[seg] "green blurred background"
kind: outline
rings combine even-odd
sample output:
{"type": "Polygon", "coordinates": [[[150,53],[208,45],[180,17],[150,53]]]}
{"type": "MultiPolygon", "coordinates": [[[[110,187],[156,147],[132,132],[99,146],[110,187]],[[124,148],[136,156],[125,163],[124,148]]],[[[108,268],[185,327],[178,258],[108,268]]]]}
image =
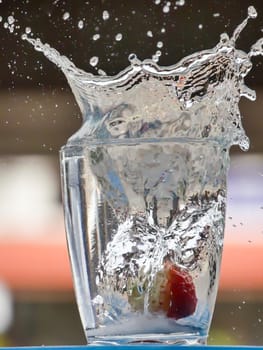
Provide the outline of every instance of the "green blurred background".
{"type": "MultiPolygon", "coordinates": [[[[246,16],[248,6],[254,5],[258,11],[258,18],[249,22],[238,43],[238,47],[246,51],[263,33],[263,0],[205,0],[168,1],[164,0],[97,0],[49,0],[45,1],[29,0],[1,0],[0,5],[0,197],[0,280],[3,285],[0,289],[0,346],[85,344],[73,292],[65,242],[59,178],[58,150],[81,124],[81,115],[63,75],[56,67],[19,37],[26,29],[67,56],[80,68],[95,73],[101,68],[112,76],[128,65],[128,55],[133,52],[141,59],[150,58],[156,51],[159,40],[163,43],[160,65],[170,65],[187,55],[216,45],[222,32],[232,33],[234,29],[246,16]],[[15,28],[12,34],[5,27],[9,16],[15,17],[15,28]],[[100,60],[95,68],[90,65],[90,58],[96,55],[100,60]],[[104,9],[109,12],[109,20],[102,19],[104,9]],[[122,36],[120,42],[115,38],[120,32],[122,36]],[[94,41],[94,35],[99,35],[100,39],[94,41]]],[[[263,230],[263,182],[263,117],[263,88],[262,57],[253,59],[254,67],[246,81],[248,85],[256,90],[258,97],[256,103],[242,99],[240,106],[243,116],[243,123],[251,142],[250,151],[244,156],[238,148],[232,148],[232,168],[229,181],[230,193],[226,232],[226,255],[217,303],[209,340],[210,344],[238,344],[263,345],[263,230]],[[234,258],[232,252],[244,252],[243,257],[234,258]]]]}

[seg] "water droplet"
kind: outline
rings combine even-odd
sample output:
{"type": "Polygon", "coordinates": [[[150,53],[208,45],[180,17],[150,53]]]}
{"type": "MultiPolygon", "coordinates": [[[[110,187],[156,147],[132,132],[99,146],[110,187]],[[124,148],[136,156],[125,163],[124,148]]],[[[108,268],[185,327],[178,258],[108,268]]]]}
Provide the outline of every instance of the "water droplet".
{"type": "Polygon", "coordinates": [[[25,29],[25,33],[28,34],[32,33],[31,32],[31,28],[30,27],[26,27],[25,29]]]}
{"type": "Polygon", "coordinates": [[[101,69],[99,69],[98,72],[99,75],[106,76],[107,75],[105,71],[101,69]]]}
{"type": "Polygon", "coordinates": [[[185,4],[185,0],[178,0],[174,3],[178,6],[184,6],[185,4]]]}
{"type": "Polygon", "coordinates": [[[10,23],[10,25],[14,23],[15,21],[14,17],[12,16],[8,16],[7,21],[9,25],[10,23]]]}
{"type": "Polygon", "coordinates": [[[68,20],[70,17],[70,13],[68,12],[66,12],[64,13],[62,18],[64,19],[62,20],[68,20]]]}
{"type": "Polygon", "coordinates": [[[161,0],[155,0],[155,4],[158,5],[161,3],[161,0]]]}
{"type": "Polygon", "coordinates": [[[153,34],[151,30],[150,30],[148,31],[147,32],[147,36],[149,37],[153,37],[153,34]]]}
{"type": "Polygon", "coordinates": [[[94,34],[92,38],[93,38],[94,41],[98,41],[96,40],[100,39],[100,34],[94,34]]]}
{"type": "Polygon", "coordinates": [[[165,13],[169,13],[170,9],[170,6],[167,4],[169,3],[165,4],[165,6],[163,8],[163,12],[165,13]]]}
{"type": "Polygon", "coordinates": [[[104,10],[102,14],[103,21],[104,20],[108,20],[110,16],[108,11],[106,10],[104,10]]]}
{"type": "Polygon", "coordinates": [[[1,15],[0,17],[0,21],[1,23],[3,19],[1,15]]]}
{"type": "Polygon", "coordinates": [[[159,56],[155,54],[152,56],[152,61],[156,63],[158,63],[159,59],[159,56]]]}
{"type": "Polygon", "coordinates": [[[90,65],[94,67],[98,64],[99,60],[100,59],[96,56],[92,56],[94,57],[91,57],[90,62],[89,60],[90,65]]]}
{"type": "Polygon", "coordinates": [[[164,42],[161,41],[157,42],[157,46],[158,48],[162,48],[163,47],[163,43],[164,42]]]}
{"type": "Polygon", "coordinates": [[[78,23],[78,27],[79,29],[83,29],[84,25],[84,21],[83,20],[79,20],[78,23]]]}
{"type": "Polygon", "coordinates": [[[123,34],[119,33],[115,36],[115,40],[117,41],[121,41],[123,36],[121,35],[123,34]]]}
{"type": "Polygon", "coordinates": [[[257,12],[254,6],[249,6],[248,9],[248,16],[251,18],[256,18],[257,16],[257,12]]]}
{"type": "Polygon", "coordinates": [[[161,30],[161,33],[165,33],[166,31],[165,27],[164,29],[163,27],[161,30]]]}
{"type": "Polygon", "coordinates": [[[213,17],[220,17],[220,13],[213,13],[213,17]]]}
{"type": "Polygon", "coordinates": [[[201,29],[199,30],[203,29],[203,24],[199,24],[198,27],[198,29],[201,29]]]}
{"type": "Polygon", "coordinates": [[[137,58],[136,54],[132,53],[128,56],[128,59],[131,63],[137,60],[137,58]]]}
{"type": "Polygon", "coordinates": [[[260,318],[258,318],[258,322],[261,323],[262,321],[262,319],[260,318]]]}
{"type": "Polygon", "coordinates": [[[27,35],[25,33],[21,35],[21,39],[24,40],[28,39],[27,38],[27,35]]]}

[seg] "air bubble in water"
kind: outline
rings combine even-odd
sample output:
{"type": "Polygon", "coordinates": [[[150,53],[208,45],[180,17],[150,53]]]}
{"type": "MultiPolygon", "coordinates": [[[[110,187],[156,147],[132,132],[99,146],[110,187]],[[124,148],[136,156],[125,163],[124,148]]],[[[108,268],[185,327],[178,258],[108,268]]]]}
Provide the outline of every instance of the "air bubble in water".
{"type": "Polygon", "coordinates": [[[96,40],[100,39],[100,34],[94,34],[92,38],[93,38],[94,41],[98,41],[96,40]]]}
{"type": "Polygon", "coordinates": [[[84,25],[84,21],[83,20],[79,20],[81,21],[78,21],[78,27],[79,29],[83,29],[84,25]]]}
{"type": "Polygon", "coordinates": [[[98,64],[99,60],[100,59],[96,56],[92,56],[94,57],[91,57],[90,62],[89,60],[90,65],[94,67],[98,64]]]}
{"type": "Polygon", "coordinates": [[[148,31],[147,32],[147,36],[149,37],[153,37],[153,34],[151,30],[150,30],[148,31]]]}
{"type": "Polygon", "coordinates": [[[70,13],[68,12],[66,12],[64,13],[62,18],[64,19],[62,20],[68,20],[70,17],[70,13]]]}
{"type": "Polygon", "coordinates": [[[220,13],[213,13],[213,17],[220,17],[220,13]]]}
{"type": "Polygon", "coordinates": [[[163,46],[163,42],[162,41],[158,41],[157,43],[157,47],[160,48],[164,47],[163,46]]]}
{"type": "Polygon", "coordinates": [[[198,27],[198,29],[201,29],[199,30],[203,29],[203,24],[199,24],[198,27]]]}
{"type": "Polygon", "coordinates": [[[123,36],[121,35],[123,34],[119,33],[115,36],[115,40],[117,41],[121,41],[123,36]]]}
{"type": "Polygon", "coordinates": [[[2,18],[3,19],[1,15],[0,17],[0,22],[2,22],[2,18]]]}
{"type": "Polygon", "coordinates": [[[163,27],[161,30],[161,33],[165,33],[166,31],[165,27],[164,29],[163,27]]]}
{"type": "Polygon", "coordinates": [[[106,10],[104,10],[102,14],[103,21],[104,20],[108,20],[110,16],[108,11],[106,10]]]}
{"type": "Polygon", "coordinates": [[[155,0],[155,4],[158,5],[160,4],[161,0],[155,0]]]}

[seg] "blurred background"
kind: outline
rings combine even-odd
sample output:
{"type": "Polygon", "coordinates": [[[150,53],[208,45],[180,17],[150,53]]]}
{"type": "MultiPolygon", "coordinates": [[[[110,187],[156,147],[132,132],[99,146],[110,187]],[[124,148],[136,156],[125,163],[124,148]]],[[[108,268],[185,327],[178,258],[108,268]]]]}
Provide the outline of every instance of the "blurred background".
{"type": "MultiPolygon", "coordinates": [[[[246,16],[248,5],[254,5],[258,11],[258,18],[250,21],[238,41],[238,47],[246,52],[263,33],[263,0],[184,0],[124,0],[120,1],[108,0],[46,0],[0,0],[0,267],[0,346],[85,344],[73,291],[65,237],[61,199],[58,154],[60,148],[81,125],[81,115],[63,75],[55,66],[20,38],[22,33],[26,32],[40,38],[70,58],[78,67],[94,73],[102,69],[112,76],[128,65],[128,55],[134,51],[140,59],[151,58],[161,44],[160,66],[174,64],[184,56],[216,45],[222,32],[232,33],[234,29],[246,16]],[[93,56],[98,62],[95,66],[93,56]]],[[[246,80],[247,84],[257,92],[256,103],[242,99],[240,105],[245,129],[251,141],[250,151],[243,153],[237,147],[231,150],[232,159],[228,185],[229,189],[224,251],[219,293],[209,340],[209,344],[238,344],[263,345],[263,117],[263,78],[262,67],[263,57],[253,59],[254,66],[246,80]]]]}

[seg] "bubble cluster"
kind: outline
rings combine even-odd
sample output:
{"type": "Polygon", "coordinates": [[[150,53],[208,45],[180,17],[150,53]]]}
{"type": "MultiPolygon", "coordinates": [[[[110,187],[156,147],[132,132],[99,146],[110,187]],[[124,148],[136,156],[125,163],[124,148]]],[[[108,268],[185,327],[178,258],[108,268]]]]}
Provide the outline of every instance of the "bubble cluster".
{"type": "Polygon", "coordinates": [[[13,33],[15,28],[15,20],[14,16],[11,15],[7,17],[7,21],[5,22],[4,23],[4,28],[9,30],[10,33],[13,33]]]}

